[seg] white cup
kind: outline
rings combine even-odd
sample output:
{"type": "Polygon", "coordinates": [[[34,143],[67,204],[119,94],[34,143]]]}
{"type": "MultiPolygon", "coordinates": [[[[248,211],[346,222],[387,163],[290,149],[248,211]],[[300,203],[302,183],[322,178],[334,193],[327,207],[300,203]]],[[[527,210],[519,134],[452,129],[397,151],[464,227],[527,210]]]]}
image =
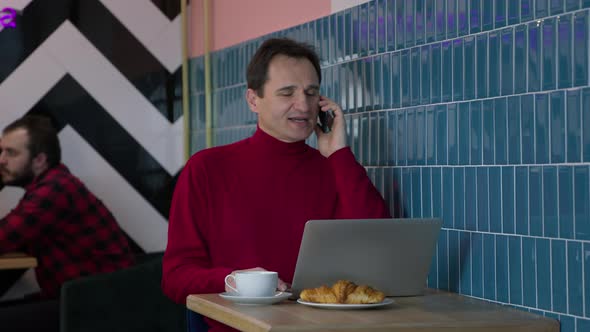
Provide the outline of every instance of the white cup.
{"type": "Polygon", "coordinates": [[[278,276],[277,272],[267,271],[245,271],[241,272],[236,272],[235,276],[231,274],[225,277],[225,284],[240,296],[251,297],[265,297],[274,296],[278,285],[278,276]],[[234,288],[228,281],[232,279],[234,280],[236,287],[234,288]]]}

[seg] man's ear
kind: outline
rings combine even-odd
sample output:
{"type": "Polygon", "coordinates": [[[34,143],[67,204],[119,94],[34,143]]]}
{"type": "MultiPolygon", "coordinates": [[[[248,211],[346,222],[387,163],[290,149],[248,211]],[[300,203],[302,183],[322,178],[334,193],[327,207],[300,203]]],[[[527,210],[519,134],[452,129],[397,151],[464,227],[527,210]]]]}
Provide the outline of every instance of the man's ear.
{"type": "Polygon", "coordinates": [[[252,89],[247,89],[246,94],[246,100],[249,107],[252,112],[257,113],[258,113],[257,104],[259,98],[256,92],[252,89]]]}
{"type": "Polygon", "coordinates": [[[37,176],[43,172],[48,168],[47,157],[46,153],[42,152],[38,154],[32,159],[32,169],[35,176],[37,176]]]}

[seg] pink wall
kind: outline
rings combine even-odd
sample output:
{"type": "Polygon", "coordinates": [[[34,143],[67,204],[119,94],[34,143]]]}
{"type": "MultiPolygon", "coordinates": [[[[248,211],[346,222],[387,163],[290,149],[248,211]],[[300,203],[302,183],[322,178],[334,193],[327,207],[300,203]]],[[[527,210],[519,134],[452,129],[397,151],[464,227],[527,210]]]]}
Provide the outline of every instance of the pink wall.
{"type": "MultiPolygon", "coordinates": [[[[332,0],[209,0],[210,8],[210,22],[211,50],[218,50],[254,38],[316,19],[331,14],[332,0]]],[[[191,7],[189,37],[190,43],[189,58],[204,54],[203,19],[203,0],[192,0],[191,7]]]]}

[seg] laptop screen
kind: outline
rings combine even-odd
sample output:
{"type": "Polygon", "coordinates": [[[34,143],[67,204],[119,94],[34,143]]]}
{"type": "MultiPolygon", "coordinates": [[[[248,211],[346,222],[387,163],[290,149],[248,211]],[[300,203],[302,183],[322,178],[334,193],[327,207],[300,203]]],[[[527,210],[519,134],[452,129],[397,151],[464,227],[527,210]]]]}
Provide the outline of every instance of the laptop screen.
{"type": "Polygon", "coordinates": [[[311,220],[306,223],[296,265],[291,291],[295,297],[304,289],[331,285],[338,280],[348,280],[360,285],[367,285],[384,292],[386,296],[409,296],[422,294],[442,223],[441,219],[343,219],[339,220],[311,220]]]}

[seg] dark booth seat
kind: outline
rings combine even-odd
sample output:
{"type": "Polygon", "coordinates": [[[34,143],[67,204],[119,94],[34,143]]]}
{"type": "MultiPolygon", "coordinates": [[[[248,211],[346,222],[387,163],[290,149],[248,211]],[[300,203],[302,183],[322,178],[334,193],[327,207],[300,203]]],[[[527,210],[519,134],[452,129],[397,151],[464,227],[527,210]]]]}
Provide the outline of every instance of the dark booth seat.
{"type": "Polygon", "coordinates": [[[174,303],[163,294],[160,287],[162,272],[162,253],[141,255],[136,265],[116,272],[81,278],[64,283],[61,290],[60,327],[60,332],[115,332],[120,331],[131,332],[135,331],[150,332],[183,332],[187,330],[186,313],[185,306],[174,303]]]}

